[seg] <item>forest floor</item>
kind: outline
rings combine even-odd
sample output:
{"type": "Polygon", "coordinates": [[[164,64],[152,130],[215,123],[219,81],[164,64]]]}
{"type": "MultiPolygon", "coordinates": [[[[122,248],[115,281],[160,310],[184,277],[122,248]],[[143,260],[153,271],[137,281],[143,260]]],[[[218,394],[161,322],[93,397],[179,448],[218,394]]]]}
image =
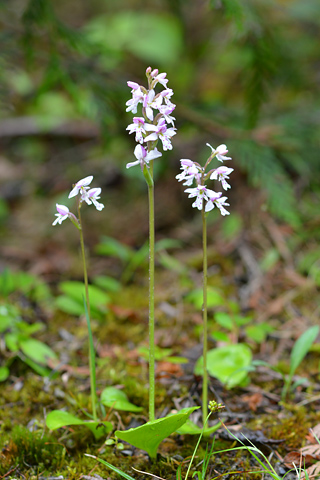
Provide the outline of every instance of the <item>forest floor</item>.
{"type": "MultiPolygon", "coordinates": [[[[40,323],[42,328],[29,335],[47,344],[57,356],[48,363],[49,373],[41,377],[23,352],[8,348],[8,337],[2,332],[0,353],[1,365],[9,367],[10,375],[0,385],[0,479],[94,479],[121,478],[84,453],[104,459],[137,479],[150,478],[146,473],[138,473],[133,468],[168,480],[175,478],[180,465],[183,479],[199,436],[173,434],[161,444],[157,460],[151,463],[146,453],[127,444],[122,449],[103,438],[97,440],[84,427],[75,426],[49,431],[45,423],[46,414],[55,409],[64,409],[76,415],[91,411],[87,329],[84,315],[71,315],[61,297],[62,282],[83,280],[77,231],[70,222],[52,227],[55,202],[63,203],[71,186],[61,173],[63,165],[14,165],[2,158],[0,166],[7,181],[1,188],[10,208],[2,219],[2,268],[0,291],[2,306],[13,305],[28,326],[40,323]],[[8,272],[25,272],[41,280],[41,288],[14,279],[12,288],[8,287],[8,272]]],[[[305,221],[297,228],[274,219],[264,208],[265,200],[261,192],[248,187],[246,179],[237,173],[230,196],[230,217],[223,218],[213,213],[208,225],[208,283],[211,294],[209,305],[209,348],[229,344],[248,344],[255,362],[245,374],[243,381],[231,388],[211,375],[209,385],[210,398],[222,403],[226,408],[216,416],[233,432],[243,432],[269,458],[281,479],[300,460],[314,478],[320,473],[320,448],[310,430],[320,424],[319,337],[295,372],[289,394],[283,399],[284,378],[290,371],[290,354],[297,339],[309,328],[319,323],[319,281],[315,238],[319,237],[320,217],[313,214],[317,194],[304,194],[296,205],[305,221]]],[[[148,239],[147,197],[143,183],[136,189],[116,173],[104,170],[101,164],[93,164],[96,186],[102,186],[105,208],[103,212],[84,210],[83,217],[91,283],[102,285],[107,275],[117,281],[107,288],[108,303],[94,305],[92,328],[97,354],[97,395],[107,386],[116,386],[124,391],[132,403],[143,408],[140,414],[106,408],[104,420],[110,421],[119,431],[147,422],[148,400],[148,265],[146,255],[135,255],[148,239]],[[114,252],[103,236],[115,238],[119,243],[114,252]]],[[[180,184],[164,174],[156,184],[156,240],[160,243],[156,258],[156,343],[158,348],[156,370],[156,418],[185,407],[201,405],[201,377],[194,374],[194,366],[201,353],[202,325],[201,304],[202,268],[202,236],[201,216],[193,209],[180,184]]],[[[265,478],[257,461],[247,451],[235,450],[211,456],[206,478],[265,478]]],[[[221,426],[214,435],[201,441],[190,475],[201,467],[206,445],[215,439],[214,451],[240,446],[221,426]]],[[[193,422],[201,427],[201,414],[196,411],[190,416],[193,422]]],[[[85,176],[78,165],[72,165],[76,180],[85,176]]],[[[284,478],[299,478],[294,471],[284,478]]]]}

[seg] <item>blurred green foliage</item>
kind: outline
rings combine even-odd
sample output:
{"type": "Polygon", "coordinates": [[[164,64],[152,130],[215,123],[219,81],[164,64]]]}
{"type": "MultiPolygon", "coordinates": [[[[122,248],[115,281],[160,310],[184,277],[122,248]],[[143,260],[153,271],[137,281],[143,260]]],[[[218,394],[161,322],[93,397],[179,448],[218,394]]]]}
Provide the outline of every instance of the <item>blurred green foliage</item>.
{"type": "Polygon", "coordinates": [[[252,185],[265,189],[268,209],[293,225],[301,222],[296,209],[296,184],[303,188],[319,188],[319,157],[319,53],[318,42],[320,21],[318,0],[205,0],[120,0],[116,2],[63,0],[14,0],[0,3],[1,44],[0,65],[1,104],[0,116],[4,118],[31,115],[49,127],[70,118],[87,119],[100,126],[101,142],[107,148],[114,148],[117,137],[122,142],[118,154],[121,159],[132,156],[133,143],[126,139],[125,127],[130,120],[125,112],[125,101],[130,97],[126,80],[144,81],[143,74],[148,64],[167,72],[175,95],[177,125],[180,139],[178,144],[183,156],[188,157],[188,149],[193,141],[197,147],[208,141],[214,145],[226,142],[234,160],[234,166],[246,173],[252,185]]]}

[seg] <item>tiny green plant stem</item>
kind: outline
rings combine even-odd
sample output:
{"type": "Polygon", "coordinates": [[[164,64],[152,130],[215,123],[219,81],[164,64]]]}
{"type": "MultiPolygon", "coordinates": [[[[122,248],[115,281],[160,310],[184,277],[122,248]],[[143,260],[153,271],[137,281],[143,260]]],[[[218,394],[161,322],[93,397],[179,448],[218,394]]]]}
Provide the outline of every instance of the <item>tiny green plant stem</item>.
{"type": "Polygon", "coordinates": [[[95,355],[90,319],[90,302],[89,297],[88,278],[86,262],[82,223],[80,210],[81,206],[79,202],[78,209],[78,217],[80,228],[80,238],[81,252],[83,264],[84,277],[85,291],[85,299],[84,304],[87,323],[88,330],[89,350],[89,361],[90,377],[91,397],[93,418],[96,422],[97,418],[96,403],[96,382],[95,359],[95,355]]]}
{"type": "Polygon", "coordinates": [[[79,223],[80,229],[79,227],[80,235],[80,241],[81,251],[83,266],[84,278],[85,290],[85,294],[88,312],[89,317],[90,319],[90,306],[89,295],[88,282],[88,278],[86,262],[85,251],[83,233],[81,214],[80,212],[81,206],[81,205],[79,201],[78,208],[78,217],[79,223]]]}
{"type": "Polygon", "coordinates": [[[196,453],[200,443],[202,437],[205,430],[206,425],[212,412],[209,412],[203,423],[203,425],[202,430],[195,448],[192,455],[187,471],[185,476],[185,480],[187,480],[192,464],[196,453]]]}
{"type": "Polygon", "coordinates": [[[202,411],[203,425],[207,419],[208,411],[208,384],[207,361],[207,349],[208,351],[207,343],[208,345],[207,336],[207,225],[206,218],[205,205],[203,201],[202,213],[203,233],[203,307],[202,305],[203,313],[203,376],[202,399],[202,411]]]}
{"type": "Polygon", "coordinates": [[[144,174],[148,187],[149,213],[149,421],[155,420],[155,346],[154,337],[155,325],[154,310],[155,312],[154,303],[154,266],[155,260],[154,256],[155,252],[155,233],[154,210],[154,190],[152,162],[150,162],[150,170],[145,165],[144,174]]]}

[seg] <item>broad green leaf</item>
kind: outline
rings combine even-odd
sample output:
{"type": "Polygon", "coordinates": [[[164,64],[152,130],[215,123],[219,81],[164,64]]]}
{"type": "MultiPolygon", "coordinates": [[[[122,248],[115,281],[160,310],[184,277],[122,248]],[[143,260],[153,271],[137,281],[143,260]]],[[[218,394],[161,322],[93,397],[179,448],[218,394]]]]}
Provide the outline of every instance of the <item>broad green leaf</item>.
{"type": "MultiPolygon", "coordinates": [[[[239,385],[247,378],[247,369],[250,365],[252,360],[252,354],[250,348],[243,344],[234,344],[210,350],[207,355],[207,370],[210,375],[218,379],[229,388],[239,385]]],[[[197,375],[203,375],[203,357],[200,357],[196,363],[194,371],[197,375]]]]}
{"type": "Polygon", "coordinates": [[[42,342],[38,340],[31,338],[25,338],[27,339],[20,340],[19,344],[22,351],[25,355],[41,365],[47,365],[49,359],[57,359],[56,355],[51,348],[42,342]]]}
{"type": "Polygon", "coordinates": [[[141,426],[124,431],[116,431],[115,434],[118,438],[146,451],[152,459],[156,457],[158,448],[160,443],[171,434],[177,431],[188,419],[191,413],[201,407],[192,407],[190,408],[182,409],[179,413],[149,422],[141,426]]]}
{"type": "Polygon", "coordinates": [[[139,407],[130,402],[125,392],[114,387],[106,387],[101,394],[101,403],[106,406],[112,408],[119,410],[129,411],[134,412],[138,412],[142,411],[142,407],[139,407]]]}
{"type": "Polygon", "coordinates": [[[295,343],[291,353],[290,362],[290,376],[292,376],[297,368],[300,364],[310,349],[312,344],[316,338],[319,332],[319,326],[315,326],[311,327],[304,332],[295,343]]]}
{"type": "Polygon", "coordinates": [[[10,372],[8,368],[9,367],[3,366],[1,367],[0,368],[0,382],[2,382],[6,380],[9,376],[10,372]]]}
{"type": "Polygon", "coordinates": [[[46,423],[47,427],[51,430],[55,430],[62,427],[66,426],[75,425],[81,425],[89,428],[97,440],[102,437],[102,436],[111,431],[113,427],[110,422],[91,421],[83,420],[67,412],[58,410],[53,410],[47,415],[46,419],[46,423]]]}
{"type": "MultiPolygon", "coordinates": [[[[83,282],[71,281],[62,282],[59,286],[60,290],[66,295],[69,296],[83,305],[83,297],[85,297],[85,288],[83,282]]],[[[97,307],[104,306],[111,300],[107,293],[103,291],[99,288],[93,285],[89,285],[88,289],[89,291],[89,298],[91,307],[97,307]]]]}

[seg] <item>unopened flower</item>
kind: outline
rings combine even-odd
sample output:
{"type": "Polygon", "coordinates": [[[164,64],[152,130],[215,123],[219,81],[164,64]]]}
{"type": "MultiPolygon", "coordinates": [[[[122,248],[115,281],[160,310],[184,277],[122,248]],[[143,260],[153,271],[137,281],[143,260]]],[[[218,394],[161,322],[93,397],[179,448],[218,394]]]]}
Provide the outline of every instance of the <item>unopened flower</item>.
{"type": "Polygon", "coordinates": [[[209,143],[205,144],[210,147],[212,151],[213,157],[214,155],[217,159],[218,160],[222,162],[227,160],[231,160],[231,157],[226,157],[225,154],[228,153],[228,150],[225,144],[223,144],[219,145],[215,150],[209,143]]]}
{"type": "Polygon", "coordinates": [[[134,117],[133,120],[134,123],[129,125],[125,130],[129,130],[129,134],[136,132],[135,138],[136,142],[143,143],[144,139],[143,134],[146,135],[146,132],[144,127],[145,123],[145,121],[143,117],[134,117]]]}
{"type": "Polygon", "coordinates": [[[223,166],[220,166],[211,173],[210,179],[217,179],[221,181],[222,185],[222,187],[226,190],[232,187],[227,183],[226,179],[229,179],[229,175],[234,169],[223,166]]]}
{"type": "Polygon", "coordinates": [[[164,118],[160,118],[157,125],[149,124],[145,124],[145,130],[154,132],[150,134],[145,138],[145,142],[151,141],[155,141],[159,138],[162,142],[164,150],[171,150],[172,148],[171,141],[171,137],[177,134],[174,127],[167,128],[164,118]]]}
{"type": "Polygon", "coordinates": [[[155,148],[149,152],[141,145],[139,144],[135,147],[134,154],[137,159],[137,161],[131,162],[126,165],[126,169],[140,164],[142,171],[145,164],[148,165],[150,160],[152,160],[162,156],[161,152],[160,152],[155,148]]]}
{"type": "Polygon", "coordinates": [[[71,198],[75,196],[80,192],[82,193],[89,189],[88,185],[92,182],[93,178],[93,176],[89,176],[82,179],[75,184],[73,188],[69,194],[68,198],[71,198]]]}
{"type": "Polygon", "coordinates": [[[181,164],[181,169],[183,170],[180,174],[176,175],[176,179],[178,179],[178,181],[184,181],[185,179],[185,183],[182,184],[188,186],[189,186],[193,184],[194,179],[198,177],[199,175],[199,170],[193,161],[192,161],[188,159],[182,159],[180,160],[181,164]]]}

